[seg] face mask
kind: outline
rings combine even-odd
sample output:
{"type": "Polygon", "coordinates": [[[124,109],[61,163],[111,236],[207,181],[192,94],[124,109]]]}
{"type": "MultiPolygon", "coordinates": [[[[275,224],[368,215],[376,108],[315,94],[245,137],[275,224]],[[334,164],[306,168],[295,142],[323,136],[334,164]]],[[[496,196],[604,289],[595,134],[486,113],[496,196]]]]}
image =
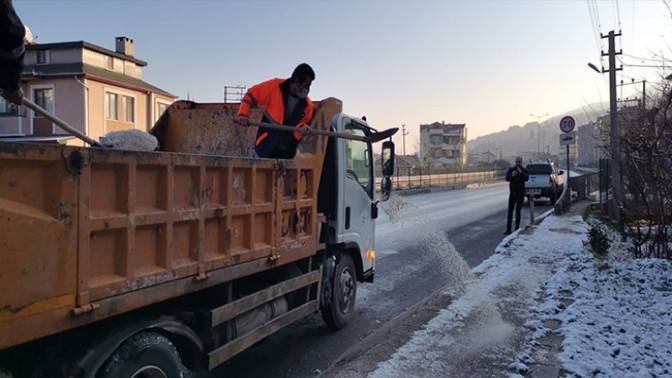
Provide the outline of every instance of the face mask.
{"type": "Polygon", "coordinates": [[[309,92],[309,90],[307,89],[303,89],[299,91],[296,96],[301,99],[305,99],[307,96],[309,92]]]}

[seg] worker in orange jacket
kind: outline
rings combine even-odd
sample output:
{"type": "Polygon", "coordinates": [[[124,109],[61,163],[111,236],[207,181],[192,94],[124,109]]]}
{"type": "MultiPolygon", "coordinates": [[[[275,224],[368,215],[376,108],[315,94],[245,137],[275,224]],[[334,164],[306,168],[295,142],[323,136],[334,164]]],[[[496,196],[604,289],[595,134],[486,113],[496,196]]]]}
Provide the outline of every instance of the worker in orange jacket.
{"type": "Polygon", "coordinates": [[[315,77],[313,69],[305,62],[296,67],[289,79],[272,79],[250,87],[242,99],[238,113],[238,124],[245,126],[249,126],[249,118],[252,109],[261,105],[266,108],[262,120],[264,122],[296,127],[298,129],[294,132],[275,130],[259,127],[255,144],[255,151],[258,157],[269,158],[292,159],[295,155],[298,144],[309,132],[309,125],[313,117],[314,107],[308,95],[311,84],[315,77]]]}

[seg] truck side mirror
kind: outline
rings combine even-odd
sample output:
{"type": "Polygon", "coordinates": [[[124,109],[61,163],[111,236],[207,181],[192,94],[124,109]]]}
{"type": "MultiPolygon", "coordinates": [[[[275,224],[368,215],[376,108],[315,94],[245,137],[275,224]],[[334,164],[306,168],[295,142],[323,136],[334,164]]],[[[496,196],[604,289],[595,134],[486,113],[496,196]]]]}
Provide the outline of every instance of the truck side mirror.
{"type": "Polygon", "coordinates": [[[394,159],[395,161],[394,143],[391,141],[384,141],[382,147],[381,161],[382,163],[382,175],[388,178],[392,176],[394,172],[394,159]]]}
{"type": "Polygon", "coordinates": [[[382,178],[381,183],[381,192],[383,199],[383,201],[386,201],[390,196],[392,189],[392,180],[388,177],[386,176],[382,178]]]}
{"type": "Polygon", "coordinates": [[[383,142],[382,149],[381,157],[382,169],[382,173],[383,177],[381,181],[381,191],[384,201],[388,199],[391,193],[392,189],[392,181],[390,178],[394,172],[394,162],[395,158],[394,147],[394,143],[390,140],[383,142]]]}

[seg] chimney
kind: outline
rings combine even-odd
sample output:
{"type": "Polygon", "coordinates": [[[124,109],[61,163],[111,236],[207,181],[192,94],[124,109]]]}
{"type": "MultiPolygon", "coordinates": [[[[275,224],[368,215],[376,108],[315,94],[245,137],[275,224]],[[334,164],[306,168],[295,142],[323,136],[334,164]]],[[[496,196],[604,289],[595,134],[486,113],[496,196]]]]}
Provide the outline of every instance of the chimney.
{"type": "Polygon", "coordinates": [[[134,44],[133,39],[127,38],[129,37],[125,37],[121,36],[123,37],[116,37],[116,52],[119,53],[127,55],[133,57],[134,55],[134,44]]]}

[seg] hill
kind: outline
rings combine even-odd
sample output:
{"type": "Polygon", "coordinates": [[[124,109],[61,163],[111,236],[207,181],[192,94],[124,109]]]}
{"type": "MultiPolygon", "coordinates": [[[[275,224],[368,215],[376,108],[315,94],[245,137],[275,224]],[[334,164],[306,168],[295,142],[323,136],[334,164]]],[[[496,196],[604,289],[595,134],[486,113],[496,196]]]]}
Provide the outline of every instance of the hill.
{"type": "Polygon", "coordinates": [[[470,155],[489,152],[505,160],[513,160],[515,156],[520,155],[526,158],[536,154],[540,151],[553,155],[557,155],[560,149],[559,142],[559,123],[560,119],[566,115],[571,115],[576,121],[577,128],[590,123],[607,114],[609,107],[609,103],[594,103],[578,109],[549,117],[540,124],[536,122],[528,122],[522,126],[518,125],[510,126],[507,130],[483,136],[467,141],[467,150],[470,155]]]}

